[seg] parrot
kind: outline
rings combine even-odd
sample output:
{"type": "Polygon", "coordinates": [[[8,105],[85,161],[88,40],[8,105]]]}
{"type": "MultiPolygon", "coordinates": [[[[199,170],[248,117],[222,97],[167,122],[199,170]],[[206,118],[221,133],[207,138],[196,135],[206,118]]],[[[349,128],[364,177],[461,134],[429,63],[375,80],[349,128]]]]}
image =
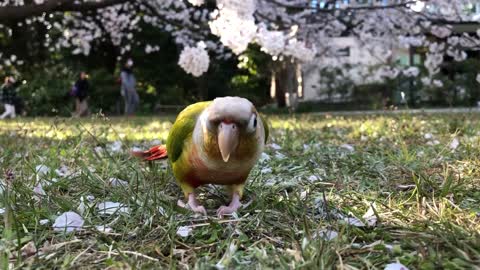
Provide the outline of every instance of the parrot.
{"type": "Polygon", "coordinates": [[[198,201],[195,194],[195,189],[200,186],[208,184],[223,185],[227,187],[231,200],[230,204],[219,207],[216,213],[219,217],[236,212],[241,205],[241,200],[248,175],[260,157],[266,144],[269,132],[268,125],[258,112],[255,107],[248,99],[228,96],[216,98],[212,101],[204,101],[190,105],[180,112],[173,124],[167,138],[166,145],[155,146],[146,151],[135,152],[134,155],[149,161],[168,158],[170,164],[177,183],[183,191],[188,206],[192,211],[206,215],[206,209],[198,201]]]}

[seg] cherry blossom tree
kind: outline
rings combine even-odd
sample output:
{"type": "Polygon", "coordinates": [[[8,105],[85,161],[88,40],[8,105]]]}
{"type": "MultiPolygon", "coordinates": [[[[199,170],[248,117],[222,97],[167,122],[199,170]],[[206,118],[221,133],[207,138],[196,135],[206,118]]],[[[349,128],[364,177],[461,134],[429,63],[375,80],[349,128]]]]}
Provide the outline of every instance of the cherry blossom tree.
{"type": "MultiPolygon", "coordinates": [[[[7,37],[13,35],[12,30],[17,25],[43,24],[46,32],[44,45],[52,50],[69,49],[73,54],[88,55],[97,40],[107,41],[119,48],[120,54],[128,53],[133,43],[140,42],[134,38],[142,29],[142,25],[151,25],[170,33],[184,50],[179,57],[179,65],[188,73],[198,77],[208,69],[210,57],[229,57],[241,55],[252,42],[258,44],[262,50],[272,56],[272,60],[288,63],[304,63],[316,58],[325,66],[338,65],[333,61],[321,61],[332,56],[340,48],[331,41],[339,36],[355,36],[361,44],[383,63],[388,63],[394,46],[427,48],[425,67],[428,71],[423,82],[433,84],[432,77],[439,72],[439,68],[447,55],[457,61],[466,59],[466,50],[477,50],[480,44],[479,33],[459,33],[455,31],[455,24],[476,21],[475,12],[479,1],[461,0],[432,0],[426,1],[404,0],[327,1],[309,0],[220,0],[214,2],[199,0],[100,0],[96,1],[84,0],[0,0],[0,29],[7,37]]],[[[377,79],[383,77],[394,77],[403,72],[409,76],[419,76],[419,72],[408,67],[404,70],[383,67],[370,75],[377,79]]],[[[356,81],[365,81],[365,70],[362,66],[345,71],[356,81]]],[[[23,60],[16,56],[0,52],[1,64],[10,65],[23,60]]],[[[157,44],[144,44],[146,54],[158,50],[157,44]]]]}

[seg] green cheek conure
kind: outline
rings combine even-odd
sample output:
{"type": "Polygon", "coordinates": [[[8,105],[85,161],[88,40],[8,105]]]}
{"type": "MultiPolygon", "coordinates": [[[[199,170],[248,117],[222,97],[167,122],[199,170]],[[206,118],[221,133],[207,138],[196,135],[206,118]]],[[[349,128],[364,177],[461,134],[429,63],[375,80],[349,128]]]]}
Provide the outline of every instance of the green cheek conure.
{"type": "Polygon", "coordinates": [[[242,196],[245,183],[250,172],[262,153],[268,136],[268,128],[251,102],[246,99],[238,97],[223,97],[210,101],[196,103],[187,107],[178,115],[168,136],[166,146],[156,146],[145,152],[135,152],[134,155],[142,157],[147,160],[162,159],[168,157],[172,167],[174,175],[188,202],[189,207],[195,212],[206,214],[206,209],[197,202],[194,191],[200,185],[208,184],[226,185],[231,195],[231,203],[227,206],[220,207],[217,211],[217,215],[231,214],[241,206],[240,200],[242,196]]]}

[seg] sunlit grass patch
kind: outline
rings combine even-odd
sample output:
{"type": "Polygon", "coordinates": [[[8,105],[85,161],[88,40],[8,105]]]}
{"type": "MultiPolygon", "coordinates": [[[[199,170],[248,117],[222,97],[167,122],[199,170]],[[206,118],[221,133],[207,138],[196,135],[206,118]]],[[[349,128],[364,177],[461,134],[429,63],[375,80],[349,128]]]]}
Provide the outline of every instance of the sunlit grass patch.
{"type": "Polygon", "coordinates": [[[386,264],[398,261],[411,269],[471,269],[480,263],[480,147],[480,117],[475,115],[442,115],[343,117],[302,115],[288,117],[270,116],[271,134],[266,154],[251,173],[243,201],[245,206],[234,216],[221,219],[215,218],[213,210],[228,200],[222,188],[210,186],[201,188],[200,198],[209,210],[209,218],[195,216],[176,204],[183,197],[166,163],[143,163],[129,156],[132,147],[144,149],[165,142],[173,117],[124,119],[96,117],[92,119],[23,119],[0,122],[0,167],[11,172],[10,178],[2,176],[0,205],[2,220],[0,245],[2,266],[46,268],[165,268],[268,268],[348,268],[384,268],[386,264]],[[60,215],[69,211],[77,213],[84,223],[69,234],[52,227],[60,215]]]}

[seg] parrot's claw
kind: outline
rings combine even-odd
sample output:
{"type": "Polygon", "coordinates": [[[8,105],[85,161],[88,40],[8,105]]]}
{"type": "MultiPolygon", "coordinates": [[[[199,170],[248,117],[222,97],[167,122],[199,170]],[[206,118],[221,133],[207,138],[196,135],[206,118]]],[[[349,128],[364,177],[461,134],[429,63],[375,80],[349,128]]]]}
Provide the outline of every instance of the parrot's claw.
{"type": "Polygon", "coordinates": [[[225,215],[227,215],[232,214],[238,210],[239,206],[237,207],[225,206],[221,206],[217,211],[217,216],[220,218],[225,215]]]}
{"type": "Polygon", "coordinates": [[[207,214],[205,207],[201,205],[196,206],[195,208],[193,207],[191,207],[192,211],[196,213],[199,213],[206,216],[207,214]]]}
{"type": "Polygon", "coordinates": [[[179,199],[178,204],[179,206],[183,206],[182,205],[187,208],[187,207],[191,209],[193,212],[198,213],[205,215],[207,215],[207,213],[205,207],[199,204],[195,197],[195,194],[191,193],[190,193],[188,197],[188,202],[186,205],[182,202],[179,199]]]}
{"type": "Polygon", "coordinates": [[[240,196],[236,193],[234,193],[232,199],[231,203],[227,206],[221,206],[217,211],[217,216],[220,218],[224,215],[232,214],[238,210],[242,204],[240,202],[240,196]]]}

